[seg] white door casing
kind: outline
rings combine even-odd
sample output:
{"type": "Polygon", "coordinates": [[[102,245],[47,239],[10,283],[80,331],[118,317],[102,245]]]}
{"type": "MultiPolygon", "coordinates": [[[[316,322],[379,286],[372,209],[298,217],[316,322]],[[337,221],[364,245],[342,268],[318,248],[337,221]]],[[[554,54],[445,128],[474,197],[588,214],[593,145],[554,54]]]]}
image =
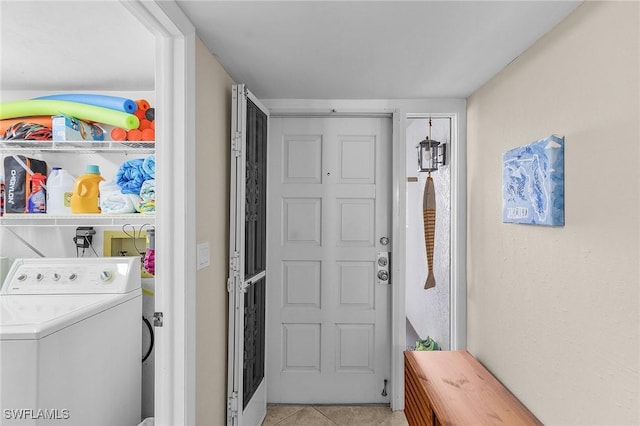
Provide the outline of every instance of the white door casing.
{"type": "MultiPolygon", "coordinates": [[[[266,387],[264,375],[264,331],[257,330],[257,342],[251,336],[247,337],[244,333],[253,328],[245,322],[254,317],[249,311],[255,304],[256,294],[265,289],[266,273],[263,263],[254,259],[253,243],[265,240],[263,234],[266,230],[266,222],[261,230],[262,234],[249,236],[248,223],[260,221],[260,217],[251,219],[248,204],[263,205],[266,201],[266,195],[258,184],[257,174],[266,172],[266,163],[259,165],[255,158],[256,148],[260,143],[259,151],[266,142],[257,137],[254,126],[256,113],[260,111],[263,116],[260,126],[268,125],[268,112],[258,99],[241,84],[232,86],[231,161],[230,190],[230,209],[229,276],[228,280],[229,306],[228,384],[227,425],[260,425],[266,414],[266,387]],[[258,368],[257,386],[248,390],[247,376],[252,374],[254,366],[248,360],[256,345],[262,354],[258,368]],[[255,183],[252,187],[248,189],[248,182],[255,183]]],[[[264,298],[260,303],[263,311],[258,313],[264,318],[264,298]]],[[[268,136],[264,127],[264,137],[268,136]]]]}
{"type": "Polygon", "coordinates": [[[183,424],[188,425],[195,424],[195,362],[196,358],[195,295],[196,268],[195,261],[196,235],[195,226],[196,208],[192,201],[195,196],[195,187],[187,183],[195,181],[195,28],[175,2],[165,2],[134,0],[120,0],[120,4],[126,8],[156,37],[156,56],[156,164],[158,170],[169,170],[173,173],[160,173],[156,179],[156,246],[161,248],[156,253],[155,310],[164,314],[164,325],[155,329],[155,391],[154,414],[155,424],[159,426],[183,424]]]}
{"type": "Polygon", "coordinates": [[[380,237],[391,237],[391,119],[344,117],[306,118],[278,117],[270,121],[268,224],[267,262],[270,278],[267,288],[267,347],[269,355],[267,363],[268,401],[277,403],[389,403],[389,386],[384,396],[385,379],[389,381],[391,372],[390,305],[391,290],[389,284],[377,282],[377,253],[391,251],[390,245],[381,245],[380,237]]]}

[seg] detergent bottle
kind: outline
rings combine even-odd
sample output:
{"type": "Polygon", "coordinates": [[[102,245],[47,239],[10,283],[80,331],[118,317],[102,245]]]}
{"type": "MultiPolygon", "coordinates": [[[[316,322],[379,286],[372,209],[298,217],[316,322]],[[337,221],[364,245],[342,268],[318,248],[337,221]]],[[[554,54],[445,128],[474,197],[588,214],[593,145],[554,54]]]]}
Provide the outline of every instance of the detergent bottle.
{"type": "Polygon", "coordinates": [[[31,183],[31,187],[30,194],[28,197],[27,208],[27,213],[46,213],[46,195],[44,185],[47,177],[40,173],[34,173],[30,179],[31,183]]]}
{"type": "Polygon", "coordinates": [[[47,181],[47,213],[54,215],[69,215],[72,213],[71,208],[71,198],[74,190],[75,182],[75,178],[66,170],[59,168],[54,168],[47,181]]]}
{"type": "Polygon", "coordinates": [[[71,212],[75,214],[96,213],[100,213],[99,200],[99,183],[105,179],[100,174],[99,165],[87,165],[85,174],[80,176],[75,180],[75,184],[73,192],[71,196],[71,212]]]}

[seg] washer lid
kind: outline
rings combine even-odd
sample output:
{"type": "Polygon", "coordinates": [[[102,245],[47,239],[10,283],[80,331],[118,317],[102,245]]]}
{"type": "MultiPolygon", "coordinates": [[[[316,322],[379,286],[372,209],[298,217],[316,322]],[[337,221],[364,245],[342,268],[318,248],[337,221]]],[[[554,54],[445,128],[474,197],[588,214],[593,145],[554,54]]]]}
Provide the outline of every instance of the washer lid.
{"type": "Polygon", "coordinates": [[[53,333],[124,302],[141,295],[140,289],[126,294],[72,295],[0,295],[0,340],[28,340],[40,339],[53,333]]]}

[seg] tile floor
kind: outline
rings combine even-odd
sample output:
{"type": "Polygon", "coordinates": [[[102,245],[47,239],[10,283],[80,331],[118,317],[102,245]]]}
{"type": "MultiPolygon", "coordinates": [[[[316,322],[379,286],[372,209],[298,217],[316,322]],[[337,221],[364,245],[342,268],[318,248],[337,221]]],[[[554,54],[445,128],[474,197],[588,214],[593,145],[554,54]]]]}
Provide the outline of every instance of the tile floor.
{"type": "Polygon", "coordinates": [[[314,405],[310,406],[300,405],[268,405],[267,414],[262,426],[285,426],[289,425],[310,426],[329,426],[340,425],[363,426],[381,425],[390,426],[404,426],[408,425],[405,415],[402,411],[392,412],[388,405],[370,405],[352,406],[330,405],[314,405]]]}

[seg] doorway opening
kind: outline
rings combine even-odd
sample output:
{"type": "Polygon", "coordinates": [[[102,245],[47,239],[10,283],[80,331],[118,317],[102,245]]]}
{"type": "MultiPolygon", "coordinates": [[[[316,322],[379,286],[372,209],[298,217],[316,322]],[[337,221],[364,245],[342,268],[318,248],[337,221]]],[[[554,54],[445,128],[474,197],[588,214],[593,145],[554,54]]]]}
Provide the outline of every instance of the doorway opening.
{"type": "Polygon", "coordinates": [[[418,171],[418,155],[417,144],[428,136],[431,140],[440,142],[450,149],[452,141],[452,118],[445,116],[412,116],[407,119],[406,128],[407,219],[406,230],[406,256],[405,275],[407,349],[412,350],[424,345],[417,342],[432,339],[441,350],[451,350],[450,330],[451,326],[450,303],[451,297],[451,263],[450,246],[451,224],[451,171],[448,160],[435,171],[429,173],[418,171]],[[424,289],[428,271],[423,198],[427,176],[431,176],[435,191],[435,234],[430,268],[433,272],[436,283],[435,287],[424,289]]]}

